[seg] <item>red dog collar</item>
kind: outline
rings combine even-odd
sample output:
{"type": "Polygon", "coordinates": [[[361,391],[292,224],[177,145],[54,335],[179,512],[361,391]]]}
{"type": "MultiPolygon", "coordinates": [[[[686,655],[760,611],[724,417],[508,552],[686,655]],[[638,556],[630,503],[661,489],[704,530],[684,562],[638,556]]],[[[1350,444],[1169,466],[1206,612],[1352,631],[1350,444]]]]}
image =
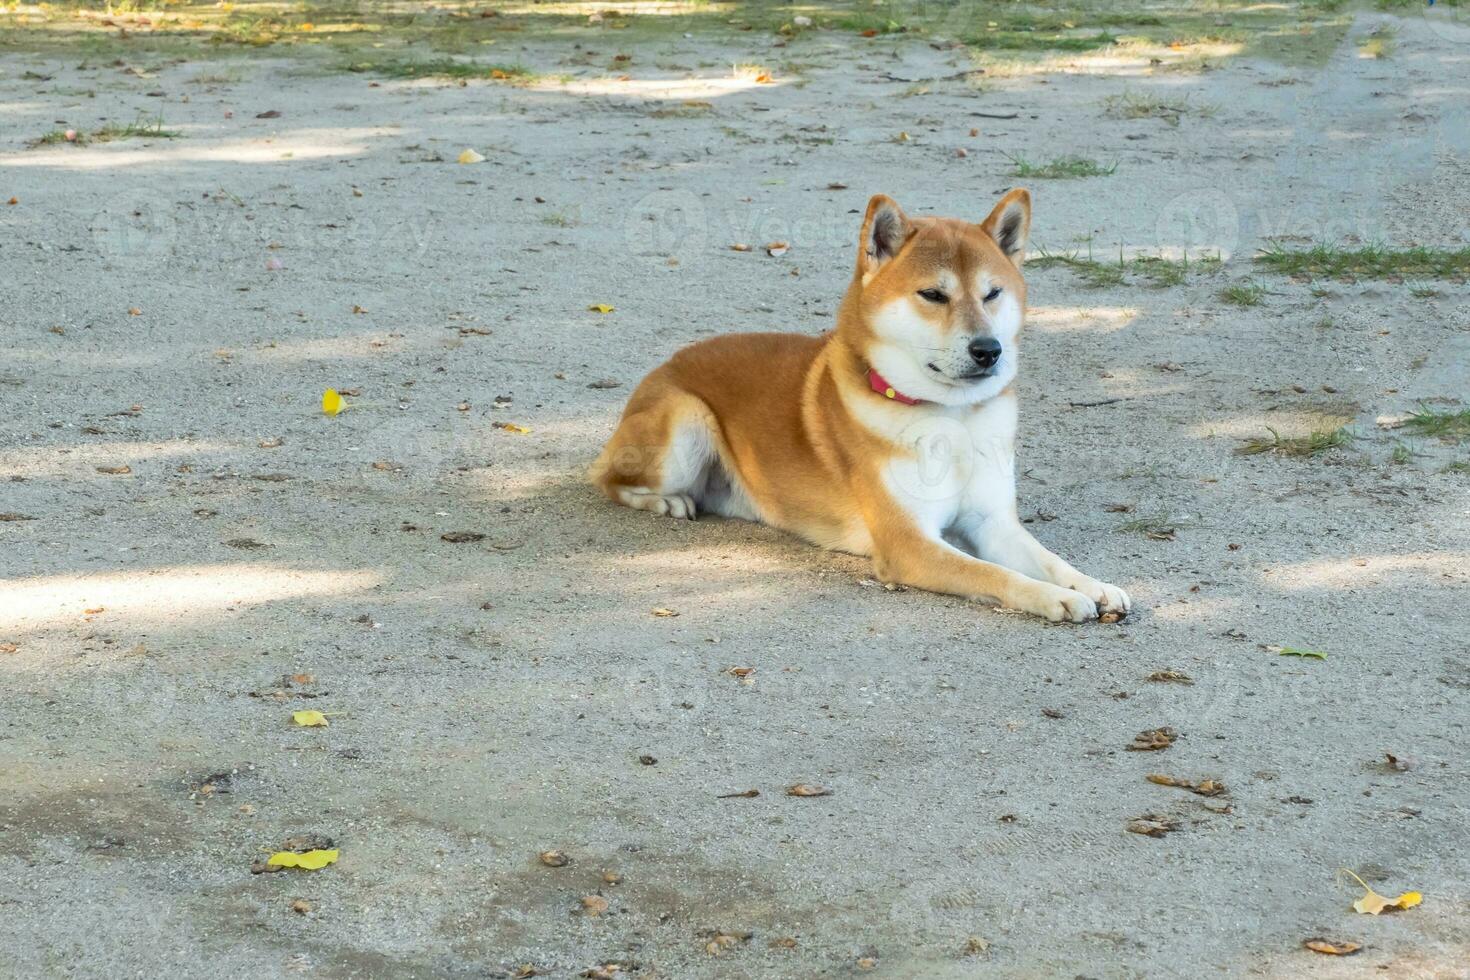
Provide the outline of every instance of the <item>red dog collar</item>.
{"type": "Polygon", "coordinates": [[[898,391],[891,385],[875,370],[870,368],[869,375],[870,385],[873,391],[887,398],[906,405],[914,405],[923,403],[923,400],[909,397],[898,391]]]}

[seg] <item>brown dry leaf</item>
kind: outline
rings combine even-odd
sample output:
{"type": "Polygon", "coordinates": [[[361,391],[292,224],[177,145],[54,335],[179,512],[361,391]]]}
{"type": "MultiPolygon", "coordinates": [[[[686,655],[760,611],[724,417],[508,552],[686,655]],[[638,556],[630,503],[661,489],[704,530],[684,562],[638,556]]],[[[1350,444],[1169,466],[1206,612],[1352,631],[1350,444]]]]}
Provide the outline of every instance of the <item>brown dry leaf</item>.
{"type": "Polygon", "coordinates": [[[305,673],[299,673],[290,675],[289,679],[291,683],[302,685],[314,684],[316,679],[313,674],[305,673]]]}
{"type": "Polygon", "coordinates": [[[596,917],[607,911],[609,907],[609,901],[598,895],[588,895],[581,898],[581,904],[585,914],[592,917],[596,917]]]}
{"type": "Polygon", "coordinates": [[[835,181],[829,183],[826,188],[826,189],[835,191],[848,189],[848,185],[844,183],[835,181]]]}
{"type": "Polygon", "coordinates": [[[1191,781],[1156,773],[1145,776],[1148,781],[1155,784],[1186,789],[1198,795],[1210,797],[1221,795],[1227,791],[1225,785],[1217,780],[1209,779],[1201,781],[1191,781]]]}
{"type": "Polygon", "coordinates": [[[99,607],[89,608],[83,610],[84,615],[96,615],[105,611],[105,607],[99,607]]]}
{"type": "Polygon", "coordinates": [[[126,475],[132,472],[130,466],[126,465],[120,465],[116,466],[96,466],[96,472],[107,475],[126,475]]]}
{"type": "Polygon", "coordinates": [[[539,970],[534,964],[526,963],[518,966],[512,976],[513,980],[528,980],[533,977],[539,975],[539,970]]]}
{"type": "Polygon", "coordinates": [[[581,976],[590,980],[619,980],[622,970],[622,964],[615,962],[607,962],[590,968],[582,972],[581,976]]]}
{"type": "Polygon", "coordinates": [[[18,652],[19,648],[18,644],[10,642],[0,642],[0,653],[12,654],[18,652]]]}
{"type": "Polygon", "coordinates": [[[540,861],[546,866],[556,868],[563,867],[572,863],[571,859],[561,851],[553,849],[541,852],[539,856],[540,861]]]}
{"type": "Polygon", "coordinates": [[[734,667],[732,666],[724,672],[736,678],[743,679],[747,678],[755,672],[755,667],[734,667]]]}
{"type": "Polygon", "coordinates": [[[293,912],[303,915],[310,913],[313,909],[311,903],[303,899],[296,899],[291,902],[290,907],[293,912]]]}
{"type": "Polygon", "coordinates": [[[735,243],[730,246],[730,250],[738,252],[747,252],[751,251],[751,246],[746,243],[735,243]]]}
{"type": "Polygon", "coordinates": [[[1179,822],[1163,816],[1152,814],[1146,814],[1130,820],[1126,826],[1128,832],[1156,838],[1162,837],[1166,834],[1179,829],[1179,822]]]}
{"type": "Polygon", "coordinates": [[[778,257],[784,255],[789,251],[789,247],[788,243],[779,241],[768,243],[765,247],[767,254],[774,257],[778,257]]]}
{"type": "Polygon", "coordinates": [[[798,942],[796,938],[792,937],[778,937],[770,941],[768,945],[772,948],[781,949],[792,949],[797,948],[798,942]]]}
{"type": "Polygon", "coordinates": [[[451,532],[447,532],[441,535],[441,540],[451,543],[471,543],[483,540],[485,536],[483,533],[470,531],[455,531],[451,532]]]}
{"type": "Polygon", "coordinates": [[[1151,682],[1170,683],[1178,683],[1188,685],[1195,683],[1192,678],[1184,672],[1172,670],[1162,670],[1150,674],[1146,679],[1151,682]]]}
{"type": "Polygon", "coordinates": [[[1160,728],[1139,732],[1126,748],[1130,751],[1152,751],[1166,749],[1172,745],[1178,736],[1177,730],[1166,726],[1160,728]]]}
{"type": "Polygon", "coordinates": [[[1318,953],[1329,955],[1345,956],[1354,954],[1363,948],[1360,944],[1349,941],[1336,941],[1319,938],[1304,940],[1305,948],[1318,953]]]}
{"type": "Polygon", "coordinates": [[[142,312],[140,308],[134,307],[128,309],[128,315],[133,316],[141,316],[142,312]]]}
{"type": "Polygon", "coordinates": [[[1119,622],[1122,618],[1122,614],[1116,611],[1108,611],[1100,614],[1098,618],[1099,623],[1106,624],[1111,624],[1119,622]]]}
{"type": "Polygon", "coordinates": [[[36,520],[32,516],[14,512],[5,512],[0,514],[0,523],[36,520]]]}
{"type": "Polygon", "coordinates": [[[676,610],[663,607],[659,607],[651,610],[651,614],[658,618],[672,618],[680,615],[676,610]]]}
{"type": "Polygon", "coordinates": [[[786,792],[787,796],[802,797],[819,797],[831,795],[833,791],[819,785],[799,783],[787,788],[786,792]]]}
{"type": "Polygon", "coordinates": [[[622,882],[622,877],[619,873],[608,871],[610,872],[604,872],[602,878],[605,883],[609,885],[616,885],[622,882]]]}
{"type": "Polygon", "coordinates": [[[355,314],[367,314],[369,310],[359,305],[354,304],[351,311],[355,314]]]}
{"type": "Polygon", "coordinates": [[[266,449],[278,448],[283,445],[283,439],[279,437],[271,437],[273,438],[263,439],[258,442],[259,448],[266,449]]]}
{"type": "Polygon", "coordinates": [[[759,790],[755,789],[751,789],[743,791],[717,795],[716,799],[747,798],[753,798],[761,796],[759,790]]]}
{"type": "Polygon", "coordinates": [[[873,969],[877,966],[877,962],[876,958],[870,957],[861,957],[856,962],[856,968],[862,971],[868,971],[873,969]]]}
{"type": "Polygon", "coordinates": [[[972,936],[967,939],[962,951],[964,955],[978,955],[989,950],[991,943],[982,937],[972,936]]]}

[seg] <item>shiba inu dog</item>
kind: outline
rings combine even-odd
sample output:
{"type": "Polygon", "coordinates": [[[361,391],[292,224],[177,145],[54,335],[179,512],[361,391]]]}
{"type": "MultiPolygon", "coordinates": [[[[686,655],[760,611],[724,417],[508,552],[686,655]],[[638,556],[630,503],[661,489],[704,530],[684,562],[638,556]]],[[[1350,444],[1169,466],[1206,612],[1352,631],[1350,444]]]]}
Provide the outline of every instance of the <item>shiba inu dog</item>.
{"type": "Polygon", "coordinates": [[[727,335],[697,343],[677,353],[641,381],[593,471],[593,480],[614,502],[690,520],[701,512],[765,522],[827,548],[871,556],[880,580],[996,603],[1059,622],[1126,616],[1131,603],[1126,592],[1081,573],[1037,542],[1017,518],[1015,466],[1018,348],[1027,298],[1021,268],[1032,214],[1029,192],[1015,188],[978,225],[954,218],[908,217],[889,196],[872,197],[862,223],[855,272],[840,307],[835,330],[819,338],[773,333],[727,335]]]}

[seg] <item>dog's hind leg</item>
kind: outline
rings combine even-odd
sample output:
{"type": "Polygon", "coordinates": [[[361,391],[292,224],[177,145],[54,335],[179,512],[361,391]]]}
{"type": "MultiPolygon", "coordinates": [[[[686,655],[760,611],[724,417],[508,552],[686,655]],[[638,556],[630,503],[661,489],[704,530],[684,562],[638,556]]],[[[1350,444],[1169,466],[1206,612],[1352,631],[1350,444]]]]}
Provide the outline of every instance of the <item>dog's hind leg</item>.
{"type": "Polygon", "coordinates": [[[694,519],[717,455],[713,415],[701,399],[658,376],[657,371],[643,383],[630,401],[617,430],[592,469],[592,479],[610,498],[626,506],[683,519],[694,519]]]}

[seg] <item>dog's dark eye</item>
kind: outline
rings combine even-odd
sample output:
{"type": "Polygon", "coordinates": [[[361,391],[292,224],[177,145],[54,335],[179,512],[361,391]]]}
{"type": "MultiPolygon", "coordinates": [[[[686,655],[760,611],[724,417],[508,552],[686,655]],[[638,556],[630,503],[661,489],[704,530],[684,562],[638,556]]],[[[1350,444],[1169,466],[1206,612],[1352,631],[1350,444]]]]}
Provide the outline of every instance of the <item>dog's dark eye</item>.
{"type": "Polygon", "coordinates": [[[983,301],[985,302],[989,302],[997,298],[1001,294],[1002,290],[1000,287],[994,287],[986,294],[983,301]]]}
{"type": "Polygon", "coordinates": [[[948,297],[942,290],[931,288],[918,291],[918,295],[930,302],[939,303],[947,303],[948,297]]]}

